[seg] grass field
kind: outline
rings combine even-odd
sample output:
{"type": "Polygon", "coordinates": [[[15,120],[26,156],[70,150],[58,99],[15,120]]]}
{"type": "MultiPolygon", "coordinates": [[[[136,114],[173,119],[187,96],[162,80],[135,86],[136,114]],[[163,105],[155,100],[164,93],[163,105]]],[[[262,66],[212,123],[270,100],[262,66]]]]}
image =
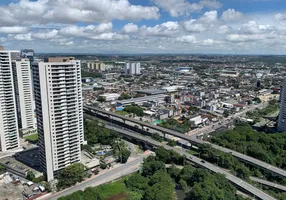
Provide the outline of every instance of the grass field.
{"type": "Polygon", "coordinates": [[[126,188],[124,183],[124,179],[121,179],[121,180],[111,183],[99,186],[95,188],[96,191],[101,194],[104,199],[108,199],[112,200],[114,199],[123,200],[127,199],[127,188],[126,188]]]}
{"type": "Polygon", "coordinates": [[[126,115],[130,113],[127,112],[122,110],[123,111],[116,111],[116,114],[122,115],[126,115]]]}
{"type": "Polygon", "coordinates": [[[24,137],[25,139],[32,142],[36,142],[38,139],[38,134],[35,134],[31,135],[24,137]]]}

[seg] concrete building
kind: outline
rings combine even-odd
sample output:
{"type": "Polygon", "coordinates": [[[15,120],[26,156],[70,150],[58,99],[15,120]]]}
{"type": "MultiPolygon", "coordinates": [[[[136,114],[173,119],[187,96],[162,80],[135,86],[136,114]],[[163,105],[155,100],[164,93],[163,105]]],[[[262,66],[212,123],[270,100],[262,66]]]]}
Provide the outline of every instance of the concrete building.
{"type": "Polygon", "coordinates": [[[125,63],[124,73],[127,75],[140,75],[141,73],[141,65],[138,61],[138,63],[125,63]]]}
{"type": "Polygon", "coordinates": [[[13,61],[13,67],[14,77],[15,89],[17,109],[18,119],[19,128],[22,130],[32,129],[32,130],[36,128],[36,121],[34,115],[34,110],[35,110],[33,94],[32,83],[32,76],[30,64],[30,60],[27,58],[25,59],[20,59],[16,61],[13,61]]]}
{"type": "Polygon", "coordinates": [[[88,61],[87,66],[90,71],[98,70],[96,71],[106,71],[106,68],[105,63],[97,61],[93,62],[89,62],[88,61]]]}
{"type": "Polygon", "coordinates": [[[17,115],[16,100],[15,94],[14,81],[12,65],[12,61],[20,57],[20,51],[6,51],[2,50],[0,53],[0,151],[6,151],[20,146],[19,139],[19,135],[17,115]]]}
{"type": "MultiPolygon", "coordinates": [[[[40,154],[41,166],[47,176],[47,180],[49,181],[54,179],[54,173],[64,168],[73,163],[80,162],[81,158],[80,145],[84,143],[83,122],[83,110],[82,99],[81,76],[81,66],[80,61],[72,59],[64,59],[56,58],[57,62],[40,62],[33,67],[34,84],[36,107],[37,125],[39,136],[38,144],[40,148],[40,154]]],[[[55,59],[47,59],[51,61],[55,59]]]]}
{"type": "Polygon", "coordinates": [[[286,77],[283,82],[283,87],[280,93],[280,112],[278,120],[278,124],[277,128],[279,132],[283,132],[286,131],[286,77]]]}
{"type": "Polygon", "coordinates": [[[117,100],[120,96],[120,94],[116,93],[104,93],[106,94],[102,94],[98,96],[101,97],[105,98],[105,101],[113,101],[117,100]]]}

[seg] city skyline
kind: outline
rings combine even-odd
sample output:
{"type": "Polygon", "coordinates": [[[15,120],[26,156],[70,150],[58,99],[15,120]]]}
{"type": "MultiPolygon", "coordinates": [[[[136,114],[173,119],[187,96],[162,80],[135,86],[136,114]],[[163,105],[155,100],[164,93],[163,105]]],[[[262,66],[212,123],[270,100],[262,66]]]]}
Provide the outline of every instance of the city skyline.
{"type": "Polygon", "coordinates": [[[0,21],[0,45],[5,46],[5,49],[14,49],[31,48],[40,53],[125,53],[129,54],[152,53],[191,53],[230,54],[285,54],[286,46],[286,19],[285,2],[278,0],[274,1],[256,0],[249,1],[203,0],[199,1],[175,0],[150,0],[146,1],[124,0],[115,1],[105,0],[103,4],[98,1],[85,0],[81,1],[73,1],[69,0],[64,3],[56,0],[39,0],[35,1],[25,0],[15,1],[5,0],[0,2],[0,11],[6,15],[0,21]]]}

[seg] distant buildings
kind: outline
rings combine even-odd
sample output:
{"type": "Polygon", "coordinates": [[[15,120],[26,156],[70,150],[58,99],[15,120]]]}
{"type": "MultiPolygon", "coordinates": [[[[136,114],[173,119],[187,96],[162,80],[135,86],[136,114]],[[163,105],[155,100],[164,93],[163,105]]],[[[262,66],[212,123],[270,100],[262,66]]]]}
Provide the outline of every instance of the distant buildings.
{"type": "Polygon", "coordinates": [[[141,73],[141,65],[138,61],[138,63],[125,63],[124,73],[127,75],[140,75],[141,73]]]}
{"type": "Polygon", "coordinates": [[[105,63],[97,61],[93,62],[88,62],[87,64],[87,68],[91,71],[96,71],[94,70],[99,71],[106,71],[106,68],[105,63]]]}
{"type": "Polygon", "coordinates": [[[235,71],[231,71],[223,70],[220,74],[220,76],[225,77],[238,77],[239,76],[239,72],[235,71]]]}
{"type": "Polygon", "coordinates": [[[83,142],[84,138],[83,127],[83,109],[82,100],[81,77],[81,62],[72,58],[49,58],[44,62],[40,62],[33,66],[34,84],[36,107],[37,123],[39,138],[38,144],[40,148],[41,167],[46,173],[48,181],[53,180],[55,172],[73,163],[80,162],[81,159],[80,146],[83,142]]]}
{"type": "Polygon", "coordinates": [[[19,51],[7,51],[1,50],[0,53],[0,111],[0,151],[6,151],[20,146],[19,139],[18,121],[17,116],[16,98],[15,94],[14,81],[12,66],[12,61],[19,57],[20,53],[19,51]]]}
{"type": "Polygon", "coordinates": [[[283,83],[283,87],[280,93],[280,102],[281,100],[280,107],[280,112],[278,120],[278,124],[277,128],[279,132],[283,132],[286,131],[286,78],[285,78],[283,83]]]}

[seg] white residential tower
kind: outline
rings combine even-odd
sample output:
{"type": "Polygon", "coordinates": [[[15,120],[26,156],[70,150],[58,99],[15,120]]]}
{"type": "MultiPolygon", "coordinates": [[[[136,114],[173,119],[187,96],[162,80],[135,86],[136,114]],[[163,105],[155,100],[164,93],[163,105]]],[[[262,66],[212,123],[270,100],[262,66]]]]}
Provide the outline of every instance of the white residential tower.
{"type": "Polygon", "coordinates": [[[84,138],[83,129],[83,109],[82,100],[81,77],[81,68],[80,61],[74,60],[74,58],[49,58],[44,62],[40,62],[33,67],[35,97],[36,105],[37,125],[39,136],[39,144],[42,169],[46,172],[48,182],[49,181],[54,179],[54,173],[73,163],[80,162],[80,146],[83,142],[84,138]]]}
{"type": "Polygon", "coordinates": [[[18,58],[21,52],[17,51],[8,51],[0,50],[0,151],[5,151],[16,148],[20,146],[19,141],[19,136],[18,125],[17,114],[16,101],[14,83],[12,64],[12,61],[18,58]]]}

